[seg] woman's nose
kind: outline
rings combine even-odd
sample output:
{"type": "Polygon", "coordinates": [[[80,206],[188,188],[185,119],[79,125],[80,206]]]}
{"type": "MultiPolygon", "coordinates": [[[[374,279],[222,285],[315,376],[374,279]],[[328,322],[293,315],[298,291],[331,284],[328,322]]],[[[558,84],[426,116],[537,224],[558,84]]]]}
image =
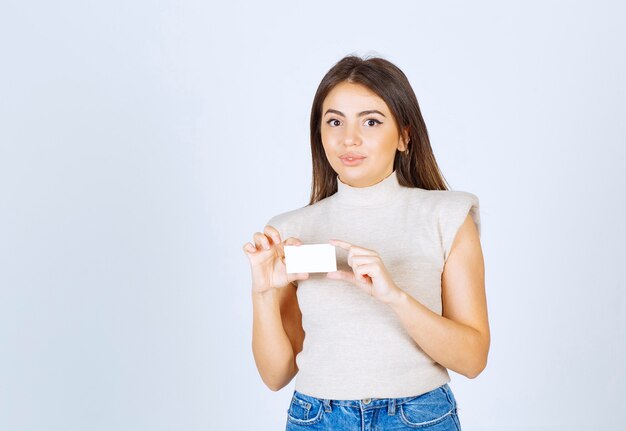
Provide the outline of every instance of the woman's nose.
{"type": "Polygon", "coordinates": [[[343,139],[346,146],[353,145],[358,145],[362,142],[361,141],[360,135],[357,126],[348,126],[344,135],[343,139]]]}

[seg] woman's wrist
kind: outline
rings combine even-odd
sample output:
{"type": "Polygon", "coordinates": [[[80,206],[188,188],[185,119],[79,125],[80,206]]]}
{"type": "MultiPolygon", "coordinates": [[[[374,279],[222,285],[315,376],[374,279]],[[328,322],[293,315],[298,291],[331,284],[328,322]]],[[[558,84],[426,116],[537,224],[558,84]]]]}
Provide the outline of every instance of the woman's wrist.
{"type": "Polygon", "coordinates": [[[384,299],[385,300],[381,299],[382,302],[388,305],[393,308],[404,301],[407,295],[405,291],[398,287],[394,289],[389,297],[384,299]]]}
{"type": "Polygon", "coordinates": [[[253,298],[264,298],[273,297],[276,290],[276,288],[271,288],[262,290],[258,289],[254,289],[254,286],[251,291],[251,294],[253,298]]]}

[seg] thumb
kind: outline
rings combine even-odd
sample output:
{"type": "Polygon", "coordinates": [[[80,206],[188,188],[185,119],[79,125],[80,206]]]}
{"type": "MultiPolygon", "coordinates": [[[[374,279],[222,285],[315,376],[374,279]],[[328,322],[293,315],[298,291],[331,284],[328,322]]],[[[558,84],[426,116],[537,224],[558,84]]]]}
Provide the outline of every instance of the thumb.
{"type": "Polygon", "coordinates": [[[354,274],[339,270],[337,271],[332,271],[327,273],[327,278],[331,279],[342,280],[350,281],[354,282],[354,274]]]}
{"type": "Polygon", "coordinates": [[[309,273],[296,273],[294,274],[291,275],[294,277],[294,280],[304,280],[309,278],[309,273]]]}

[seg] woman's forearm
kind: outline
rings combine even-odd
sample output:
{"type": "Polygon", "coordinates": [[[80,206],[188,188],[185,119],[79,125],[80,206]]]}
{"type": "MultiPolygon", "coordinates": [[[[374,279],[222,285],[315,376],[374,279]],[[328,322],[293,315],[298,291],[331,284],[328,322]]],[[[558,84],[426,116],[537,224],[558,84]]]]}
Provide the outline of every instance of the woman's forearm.
{"type": "Polygon", "coordinates": [[[290,382],[296,373],[294,362],[294,355],[292,346],[283,326],[277,292],[274,289],[265,293],[252,293],[253,309],[253,320],[252,349],[256,365],[263,381],[272,391],[277,391],[290,382]]]}
{"type": "Polygon", "coordinates": [[[398,293],[393,300],[388,303],[412,338],[427,355],[446,368],[474,379],[486,366],[488,350],[488,343],[478,330],[446,318],[432,311],[403,290],[398,289],[398,293]]]}

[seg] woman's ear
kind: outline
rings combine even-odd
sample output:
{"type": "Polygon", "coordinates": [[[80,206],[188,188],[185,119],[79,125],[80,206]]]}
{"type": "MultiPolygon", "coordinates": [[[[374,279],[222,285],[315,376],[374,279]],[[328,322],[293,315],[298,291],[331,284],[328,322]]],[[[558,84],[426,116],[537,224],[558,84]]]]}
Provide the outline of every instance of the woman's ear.
{"type": "Polygon", "coordinates": [[[409,128],[408,126],[404,128],[402,137],[401,138],[399,144],[399,151],[406,151],[410,139],[409,132],[409,128]]]}

